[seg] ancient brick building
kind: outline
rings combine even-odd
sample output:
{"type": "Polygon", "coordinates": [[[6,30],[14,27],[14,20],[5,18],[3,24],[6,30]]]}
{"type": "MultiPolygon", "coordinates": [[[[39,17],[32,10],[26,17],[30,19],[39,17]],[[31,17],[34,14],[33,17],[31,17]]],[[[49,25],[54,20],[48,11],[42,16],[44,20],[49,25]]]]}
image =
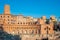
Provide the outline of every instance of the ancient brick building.
{"type": "MultiPolygon", "coordinates": [[[[29,16],[25,17],[22,15],[12,15],[10,12],[10,6],[9,5],[5,5],[4,8],[4,13],[2,14],[0,14],[0,25],[2,25],[4,31],[5,31],[10,34],[16,35],[20,35],[21,39],[24,40],[40,40],[40,39],[48,37],[48,38],[52,39],[53,38],[54,30],[53,29],[54,25],[51,19],[49,23],[50,24],[46,24],[46,16],[44,16],[41,18],[34,18],[29,16]]],[[[54,17],[50,17],[53,19],[54,19],[54,17]]]]}

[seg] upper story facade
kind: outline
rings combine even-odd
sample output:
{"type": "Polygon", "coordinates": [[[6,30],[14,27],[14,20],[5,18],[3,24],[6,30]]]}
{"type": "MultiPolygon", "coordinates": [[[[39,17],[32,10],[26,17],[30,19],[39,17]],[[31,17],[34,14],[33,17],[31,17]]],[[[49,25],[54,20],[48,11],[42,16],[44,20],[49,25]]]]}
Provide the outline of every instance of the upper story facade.
{"type": "MultiPolygon", "coordinates": [[[[14,24],[12,25],[17,24],[21,25],[19,24],[23,25],[34,24],[34,22],[41,21],[39,22],[42,23],[46,22],[46,16],[43,16],[42,19],[42,21],[39,20],[41,20],[41,18],[37,19],[39,18],[34,18],[30,16],[26,17],[25,17],[22,15],[11,15],[10,12],[10,6],[9,5],[5,5],[4,8],[4,13],[2,14],[0,14],[0,24],[14,24]]],[[[50,19],[52,19],[49,21],[56,21],[55,17],[53,16],[52,15],[50,19]]]]}

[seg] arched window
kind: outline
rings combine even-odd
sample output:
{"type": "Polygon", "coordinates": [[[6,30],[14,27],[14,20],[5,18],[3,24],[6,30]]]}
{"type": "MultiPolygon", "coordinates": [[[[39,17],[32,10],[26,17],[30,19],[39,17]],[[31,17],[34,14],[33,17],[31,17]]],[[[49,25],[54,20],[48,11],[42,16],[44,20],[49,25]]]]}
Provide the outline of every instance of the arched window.
{"type": "Polygon", "coordinates": [[[19,22],[18,23],[19,25],[19,22]]]}
{"type": "Polygon", "coordinates": [[[10,17],[8,16],[7,16],[8,18],[10,17]]]}
{"type": "Polygon", "coordinates": [[[38,34],[40,34],[40,29],[38,29],[38,34]]]}
{"type": "Polygon", "coordinates": [[[2,19],[2,16],[1,17],[2,19]]]}
{"type": "Polygon", "coordinates": [[[22,24],[22,23],[23,22],[19,23],[22,24]]]}
{"type": "Polygon", "coordinates": [[[26,26],[28,24],[26,21],[26,26]]]}
{"type": "Polygon", "coordinates": [[[27,23],[30,25],[30,22],[27,23]]]}

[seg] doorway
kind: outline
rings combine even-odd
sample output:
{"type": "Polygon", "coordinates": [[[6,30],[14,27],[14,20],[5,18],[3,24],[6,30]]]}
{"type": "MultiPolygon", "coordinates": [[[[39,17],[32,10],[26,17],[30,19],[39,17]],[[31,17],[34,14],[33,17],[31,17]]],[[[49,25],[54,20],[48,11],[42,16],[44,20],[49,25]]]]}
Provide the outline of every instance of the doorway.
{"type": "Polygon", "coordinates": [[[41,40],[48,40],[48,38],[44,38],[41,40]]]}

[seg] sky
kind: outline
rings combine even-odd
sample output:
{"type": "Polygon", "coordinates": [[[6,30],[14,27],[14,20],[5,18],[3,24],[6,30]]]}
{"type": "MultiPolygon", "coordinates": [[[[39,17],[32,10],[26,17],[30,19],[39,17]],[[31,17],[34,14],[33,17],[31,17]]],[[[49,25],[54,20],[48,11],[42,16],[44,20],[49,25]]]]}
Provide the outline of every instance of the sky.
{"type": "Polygon", "coordinates": [[[18,15],[21,14],[25,16],[30,16],[34,17],[39,18],[42,16],[46,16],[48,18],[52,15],[57,16],[55,17],[59,17],[60,15],[60,0],[0,0],[0,14],[3,14],[4,12],[4,5],[9,5],[10,7],[10,13],[14,15],[18,15]]]}

